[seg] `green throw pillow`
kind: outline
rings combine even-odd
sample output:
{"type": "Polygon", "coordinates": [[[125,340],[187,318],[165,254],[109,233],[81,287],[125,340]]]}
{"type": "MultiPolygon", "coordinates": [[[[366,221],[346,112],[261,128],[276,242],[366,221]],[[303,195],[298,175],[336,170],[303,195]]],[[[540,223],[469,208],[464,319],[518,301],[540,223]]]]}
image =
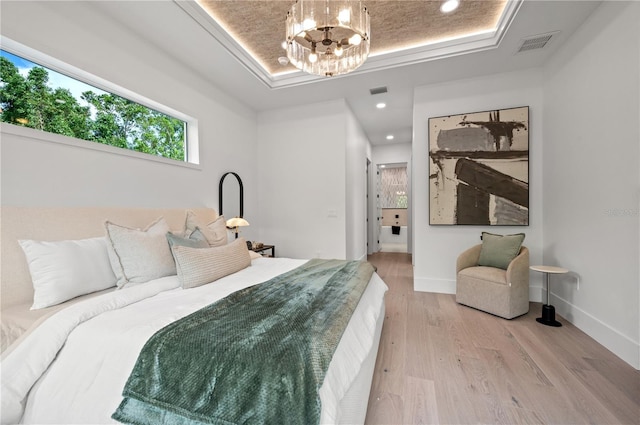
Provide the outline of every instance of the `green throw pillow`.
{"type": "Polygon", "coordinates": [[[519,254],[525,235],[524,233],[509,235],[498,235],[485,232],[482,232],[482,245],[478,265],[507,269],[511,261],[519,254]]]}
{"type": "Polygon", "coordinates": [[[209,244],[204,239],[190,238],[186,238],[180,237],[171,233],[172,232],[167,232],[166,237],[170,246],[170,247],[179,246],[184,246],[192,248],[208,248],[209,244]]]}

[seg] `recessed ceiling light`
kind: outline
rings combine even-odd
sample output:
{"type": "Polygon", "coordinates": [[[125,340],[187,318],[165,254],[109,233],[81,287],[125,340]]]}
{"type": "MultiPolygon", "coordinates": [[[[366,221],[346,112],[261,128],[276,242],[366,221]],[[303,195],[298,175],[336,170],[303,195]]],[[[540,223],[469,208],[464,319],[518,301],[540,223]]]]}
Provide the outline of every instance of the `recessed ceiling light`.
{"type": "Polygon", "coordinates": [[[388,140],[393,140],[394,138],[394,136],[390,134],[391,135],[387,135],[386,138],[388,140]]]}
{"type": "Polygon", "coordinates": [[[379,168],[384,168],[387,166],[383,164],[379,166],[381,167],[379,168]]]}
{"type": "Polygon", "coordinates": [[[458,8],[459,4],[459,0],[447,0],[442,4],[440,8],[441,12],[446,13],[452,12],[453,11],[458,8]]]}
{"type": "Polygon", "coordinates": [[[377,102],[376,106],[378,109],[382,109],[386,107],[386,103],[382,102],[378,103],[377,102]]]}

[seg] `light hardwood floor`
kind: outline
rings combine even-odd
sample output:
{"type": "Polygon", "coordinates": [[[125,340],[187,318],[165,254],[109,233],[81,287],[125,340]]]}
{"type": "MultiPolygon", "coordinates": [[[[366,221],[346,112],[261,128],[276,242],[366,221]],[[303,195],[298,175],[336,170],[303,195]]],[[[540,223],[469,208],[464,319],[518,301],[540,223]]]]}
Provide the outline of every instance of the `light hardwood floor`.
{"type": "Polygon", "coordinates": [[[512,320],[505,320],[456,303],[454,295],[414,292],[410,254],[378,253],[368,257],[390,289],[386,296],[386,313],[369,402],[366,424],[633,424],[640,424],[640,372],[631,367],[577,328],[560,317],[563,326],[559,328],[543,326],[534,320],[540,315],[541,303],[532,303],[528,314],[512,320]]]}

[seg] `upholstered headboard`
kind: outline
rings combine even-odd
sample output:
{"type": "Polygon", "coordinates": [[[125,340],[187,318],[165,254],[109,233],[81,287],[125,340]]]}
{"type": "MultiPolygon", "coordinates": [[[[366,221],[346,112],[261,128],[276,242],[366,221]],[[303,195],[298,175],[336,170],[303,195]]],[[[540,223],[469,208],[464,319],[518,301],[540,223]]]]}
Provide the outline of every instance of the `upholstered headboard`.
{"type": "MultiPolygon", "coordinates": [[[[128,227],[143,228],[159,217],[164,217],[172,230],[181,232],[184,228],[187,209],[106,208],[101,207],[91,208],[57,208],[11,207],[4,206],[0,210],[0,277],[1,281],[0,302],[2,308],[18,304],[31,302],[33,298],[33,289],[31,278],[23,251],[17,241],[21,239],[28,239],[44,241],[51,241],[87,238],[105,235],[104,221],[108,220],[128,227]]],[[[217,216],[217,211],[207,208],[189,208],[202,218],[212,222],[217,216]]]]}

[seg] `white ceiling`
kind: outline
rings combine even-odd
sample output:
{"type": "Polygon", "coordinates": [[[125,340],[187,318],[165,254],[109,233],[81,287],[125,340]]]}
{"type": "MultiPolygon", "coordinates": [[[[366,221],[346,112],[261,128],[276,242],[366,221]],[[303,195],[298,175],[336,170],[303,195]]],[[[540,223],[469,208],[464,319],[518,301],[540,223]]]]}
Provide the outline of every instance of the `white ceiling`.
{"type": "Polygon", "coordinates": [[[175,2],[159,1],[96,2],[90,4],[103,14],[111,17],[176,60],[190,65],[193,71],[256,111],[345,98],[363,127],[373,145],[392,143],[409,143],[412,139],[413,90],[417,86],[541,66],[592,12],[599,5],[600,1],[555,1],[524,0],[497,47],[477,52],[457,55],[411,64],[323,79],[291,87],[271,88],[227,50],[223,44],[212,36],[211,32],[175,2]],[[521,41],[531,36],[560,31],[545,48],[524,53],[515,54],[521,41]],[[388,87],[388,93],[372,96],[368,90],[383,86],[388,87]],[[382,100],[388,105],[383,111],[376,109],[375,104],[382,100]],[[390,142],[386,140],[386,134],[394,134],[394,140],[390,142]]]}

